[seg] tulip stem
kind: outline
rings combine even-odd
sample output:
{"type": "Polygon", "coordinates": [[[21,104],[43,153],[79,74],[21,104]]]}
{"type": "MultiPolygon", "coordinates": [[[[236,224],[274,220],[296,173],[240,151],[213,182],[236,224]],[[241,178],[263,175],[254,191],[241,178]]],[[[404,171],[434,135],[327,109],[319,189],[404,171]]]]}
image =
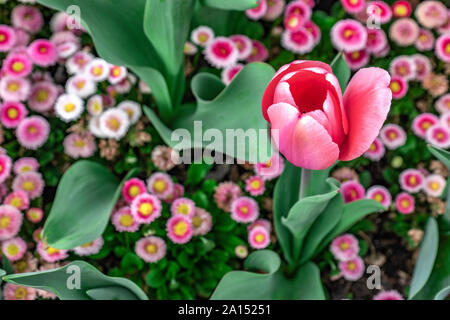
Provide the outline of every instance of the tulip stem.
{"type": "Polygon", "coordinates": [[[312,173],[312,171],[308,169],[302,168],[300,185],[299,196],[299,200],[303,199],[306,196],[307,188],[311,179],[312,173]]]}

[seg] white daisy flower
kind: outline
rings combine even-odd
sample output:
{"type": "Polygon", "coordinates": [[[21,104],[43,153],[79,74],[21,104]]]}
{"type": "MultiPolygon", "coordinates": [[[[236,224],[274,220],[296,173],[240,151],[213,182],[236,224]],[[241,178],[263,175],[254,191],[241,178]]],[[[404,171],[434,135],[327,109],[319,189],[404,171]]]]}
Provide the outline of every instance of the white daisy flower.
{"type": "Polygon", "coordinates": [[[72,94],[62,94],[57,100],[55,104],[55,112],[58,117],[62,120],[66,122],[77,120],[81,115],[84,109],[84,103],[82,99],[76,95],[72,94]]]}
{"type": "Polygon", "coordinates": [[[137,103],[133,101],[131,101],[127,100],[122,102],[116,107],[126,112],[129,118],[131,124],[135,124],[138,121],[142,114],[141,106],[137,103]]]}
{"type": "Polygon", "coordinates": [[[100,115],[100,129],[103,134],[108,138],[119,140],[126,135],[129,127],[130,123],[128,116],[126,112],[120,109],[116,108],[112,108],[107,110],[100,115]]]}
{"type": "Polygon", "coordinates": [[[90,96],[96,92],[97,90],[97,85],[95,82],[85,75],[81,74],[69,78],[66,84],[66,89],[67,93],[72,94],[74,94],[82,98],[86,98],[90,96]]]}
{"type": "Polygon", "coordinates": [[[108,63],[104,60],[100,58],[96,58],[89,62],[85,69],[85,74],[91,79],[97,82],[105,81],[108,77],[110,72],[110,64],[108,63]]]}
{"type": "Polygon", "coordinates": [[[103,99],[101,95],[95,95],[91,97],[90,97],[88,101],[87,102],[87,110],[91,116],[96,116],[100,115],[103,111],[104,106],[103,105],[103,99]]]}

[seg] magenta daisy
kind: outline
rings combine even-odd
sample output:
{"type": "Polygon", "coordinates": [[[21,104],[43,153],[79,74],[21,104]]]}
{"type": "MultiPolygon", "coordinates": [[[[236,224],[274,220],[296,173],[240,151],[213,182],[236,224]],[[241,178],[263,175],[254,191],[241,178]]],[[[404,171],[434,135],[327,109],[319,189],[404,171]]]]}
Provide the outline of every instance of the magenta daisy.
{"type": "Polygon", "coordinates": [[[0,241],[6,240],[15,236],[19,231],[22,224],[23,217],[19,210],[13,206],[7,205],[0,205],[0,241]]]}
{"type": "Polygon", "coordinates": [[[365,157],[373,161],[379,161],[385,154],[385,148],[383,144],[379,138],[376,138],[369,148],[363,155],[365,157]]]}
{"type": "Polygon", "coordinates": [[[261,177],[265,180],[272,180],[280,176],[284,169],[284,160],[280,155],[279,153],[275,152],[274,152],[270,160],[266,162],[262,163],[259,163],[255,164],[254,169],[256,174],[261,177]]]}
{"type": "Polygon", "coordinates": [[[125,200],[127,203],[131,203],[136,197],[142,194],[146,193],[146,187],[145,183],[141,179],[135,178],[131,178],[124,183],[122,190],[122,195],[125,200]]]}
{"type": "Polygon", "coordinates": [[[200,26],[198,27],[192,31],[191,36],[191,41],[196,44],[202,47],[206,47],[207,45],[211,43],[214,38],[214,34],[213,30],[209,27],[205,26],[200,26]]]}
{"type": "Polygon", "coordinates": [[[397,45],[402,46],[406,46],[413,45],[416,41],[419,35],[419,28],[417,24],[413,19],[407,18],[402,18],[397,20],[390,26],[389,33],[390,37],[397,45]]]}
{"type": "Polygon", "coordinates": [[[365,0],[340,0],[341,3],[345,11],[351,14],[359,13],[363,11],[366,7],[366,3],[365,0]]]}
{"type": "Polygon", "coordinates": [[[428,51],[433,49],[434,47],[434,41],[435,41],[433,33],[429,30],[425,29],[420,29],[418,38],[417,39],[415,43],[416,48],[420,51],[428,51]]]}
{"type": "Polygon", "coordinates": [[[162,259],[163,259],[166,254],[166,243],[162,238],[154,236],[150,236],[148,237],[142,238],[136,242],[135,249],[137,255],[147,263],[153,263],[157,262],[162,259]]]}
{"type": "Polygon", "coordinates": [[[285,0],[266,0],[267,4],[267,9],[266,13],[263,17],[264,20],[268,21],[272,21],[280,17],[283,12],[285,5],[285,0]]]}
{"type": "Polygon", "coordinates": [[[395,200],[395,204],[398,211],[403,214],[411,214],[415,209],[415,201],[414,197],[409,194],[405,192],[401,192],[403,193],[398,194],[395,200]]]}
{"type": "Polygon", "coordinates": [[[389,54],[390,50],[390,48],[389,44],[386,44],[385,49],[384,47],[381,51],[372,53],[373,56],[377,58],[381,58],[385,57],[389,54]]]}
{"type": "Polygon", "coordinates": [[[43,210],[39,208],[31,208],[27,210],[26,215],[27,219],[31,222],[36,224],[42,221],[44,214],[43,210]]]}
{"type": "Polygon", "coordinates": [[[244,65],[240,64],[236,64],[236,65],[229,67],[225,68],[222,72],[221,77],[223,82],[227,85],[229,85],[237,74],[243,69],[244,65]]]}
{"type": "Polygon", "coordinates": [[[304,21],[310,20],[312,13],[311,7],[302,0],[295,0],[297,1],[290,2],[286,7],[284,14],[286,16],[293,14],[298,14],[302,16],[304,21]]]}
{"type": "Polygon", "coordinates": [[[5,101],[15,102],[20,101],[26,101],[30,93],[30,83],[28,79],[22,78],[15,78],[7,75],[2,77],[0,81],[0,97],[5,101]]]}
{"type": "Polygon", "coordinates": [[[283,32],[281,42],[283,47],[295,53],[300,54],[305,54],[311,52],[314,46],[314,39],[311,33],[304,28],[300,26],[297,30],[291,31],[287,30],[283,32]]]}
{"type": "Polygon", "coordinates": [[[316,45],[320,42],[321,38],[321,33],[320,29],[313,21],[309,20],[310,21],[306,21],[303,26],[313,37],[314,43],[314,45],[316,45]]]}
{"type": "MultiPolygon", "coordinates": [[[[381,291],[376,295],[373,298],[373,300],[404,300],[404,298],[395,290],[392,290],[388,291],[381,291]]],[[[405,2],[407,1],[402,1],[405,2]]]]}
{"type": "Polygon", "coordinates": [[[4,286],[3,291],[3,295],[5,300],[35,300],[36,298],[36,290],[30,287],[26,287],[10,283],[6,283],[4,286]]]}
{"type": "Polygon", "coordinates": [[[387,38],[385,32],[381,29],[367,29],[367,37],[366,50],[370,53],[378,53],[382,51],[388,44],[387,38]]]}
{"type": "Polygon", "coordinates": [[[66,68],[69,74],[75,74],[83,72],[85,68],[92,59],[93,61],[94,57],[90,53],[83,51],[79,51],[76,53],[67,60],[66,64],[66,68]]]}
{"type": "Polygon", "coordinates": [[[12,77],[26,77],[31,73],[33,65],[29,57],[23,53],[19,52],[17,53],[10,53],[3,62],[2,69],[8,75],[12,77]]]}
{"type": "Polygon", "coordinates": [[[82,158],[88,158],[94,155],[95,151],[96,151],[97,147],[94,136],[90,133],[84,134],[72,133],[65,137],[63,144],[64,148],[64,153],[75,159],[82,158]]]}
{"type": "Polygon", "coordinates": [[[189,218],[193,217],[195,213],[195,204],[191,199],[185,198],[178,198],[172,203],[171,207],[171,211],[172,215],[176,215],[180,214],[185,216],[189,218]]]}
{"type": "Polygon", "coordinates": [[[271,224],[269,220],[263,219],[257,219],[247,227],[247,230],[248,232],[255,227],[258,226],[262,227],[268,230],[269,234],[271,231],[271,224]]]}
{"type": "Polygon", "coordinates": [[[21,190],[17,190],[12,192],[6,196],[3,203],[6,205],[10,205],[16,208],[21,211],[28,209],[30,202],[29,196],[28,195],[25,191],[21,190]]]}
{"type": "Polygon", "coordinates": [[[30,95],[28,99],[28,105],[31,110],[38,112],[45,112],[50,111],[55,103],[59,93],[58,87],[51,82],[47,81],[39,81],[41,82],[34,83],[31,89],[30,95]]]}
{"type": "Polygon", "coordinates": [[[264,194],[265,188],[265,182],[261,177],[257,176],[254,176],[249,178],[245,181],[246,185],[245,190],[250,193],[250,195],[254,196],[258,196],[264,194]]]}
{"type": "Polygon", "coordinates": [[[449,64],[450,60],[450,33],[446,33],[448,34],[443,34],[436,40],[435,53],[438,58],[443,61],[449,64]]]}
{"type": "Polygon", "coordinates": [[[395,1],[392,5],[392,8],[393,16],[397,18],[401,18],[408,17],[411,15],[412,11],[411,4],[410,5],[409,1],[401,0],[397,0],[399,1],[395,1]]]}
{"type": "Polygon", "coordinates": [[[39,168],[39,164],[37,160],[35,158],[31,157],[24,157],[15,161],[13,168],[14,173],[17,175],[27,172],[32,171],[37,171],[39,168]]]}
{"type": "Polygon", "coordinates": [[[404,97],[408,91],[409,87],[407,81],[403,78],[399,76],[391,76],[391,81],[389,86],[391,90],[393,99],[400,99],[404,97]]]}
{"type": "Polygon", "coordinates": [[[347,261],[352,260],[358,256],[359,250],[359,244],[357,239],[351,234],[345,234],[335,238],[331,243],[330,250],[333,255],[337,260],[342,261],[347,261]]]}
{"type": "Polygon", "coordinates": [[[5,52],[9,51],[13,48],[16,43],[16,34],[13,28],[10,27],[6,25],[0,25],[0,52],[5,52]]]}
{"type": "Polygon", "coordinates": [[[128,207],[122,207],[122,208],[114,212],[111,218],[113,224],[117,232],[136,232],[139,228],[140,224],[137,221],[135,217],[132,213],[130,208],[128,207]]]}
{"type": "Polygon", "coordinates": [[[361,50],[357,51],[351,52],[346,52],[344,57],[347,63],[351,70],[357,70],[367,65],[370,59],[370,57],[369,53],[365,50],[361,50]]]}
{"type": "Polygon", "coordinates": [[[126,78],[128,74],[128,72],[126,68],[122,66],[111,65],[109,74],[108,79],[109,82],[114,85],[118,84],[126,78]]]}
{"type": "Polygon", "coordinates": [[[268,57],[268,51],[264,44],[261,42],[256,40],[252,40],[252,48],[251,53],[246,60],[248,63],[253,62],[260,62],[265,61],[268,57]]]}
{"type": "Polygon", "coordinates": [[[283,22],[285,29],[289,31],[294,31],[299,29],[303,26],[305,21],[304,21],[302,16],[298,14],[291,14],[287,16],[286,16],[283,22]]]}
{"type": "Polygon", "coordinates": [[[415,54],[411,56],[411,58],[415,65],[415,79],[422,81],[432,70],[432,68],[430,60],[425,55],[419,54],[415,54]]]}
{"type": "Polygon", "coordinates": [[[370,1],[367,7],[367,11],[369,15],[375,15],[378,17],[380,24],[384,24],[390,21],[392,17],[392,11],[390,6],[384,2],[382,1],[370,1]]]}
{"type": "Polygon", "coordinates": [[[2,183],[10,176],[12,164],[12,160],[11,159],[8,155],[4,154],[0,154],[0,183],[2,183]]]}
{"type": "Polygon", "coordinates": [[[110,72],[110,65],[104,60],[100,58],[96,58],[96,59],[91,60],[87,65],[85,69],[86,74],[93,80],[97,82],[105,81],[108,77],[110,72]]]}
{"type": "Polygon", "coordinates": [[[245,60],[251,54],[252,48],[252,43],[250,39],[247,36],[243,35],[233,35],[228,38],[235,44],[235,45],[238,51],[238,59],[241,60],[245,60]]]}
{"type": "Polygon", "coordinates": [[[0,108],[0,118],[2,125],[6,128],[16,128],[21,121],[25,118],[28,112],[24,105],[19,102],[5,102],[0,108]]]}
{"type": "Polygon", "coordinates": [[[47,140],[49,135],[50,130],[50,126],[46,119],[42,117],[38,116],[32,116],[22,120],[19,124],[16,131],[17,138],[20,144],[24,147],[28,149],[35,150],[42,146],[47,140]]]}
{"type": "Polygon", "coordinates": [[[249,223],[254,221],[258,218],[259,214],[259,207],[257,202],[252,198],[246,196],[235,199],[231,204],[231,218],[237,222],[242,223],[249,223]]]}
{"type": "Polygon", "coordinates": [[[367,37],[367,32],[361,23],[355,20],[349,19],[341,20],[334,25],[331,30],[331,40],[335,48],[340,51],[348,52],[352,52],[364,49],[366,45],[367,37]]]}
{"type": "Polygon", "coordinates": [[[435,174],[429,174],[425,179],[425,181],[423,185],[423,188],[425,192],[428,196],[435,197],[441,197],[446,185],[446,181],[441,175],[435,174]]]}
{"type": "Polygon", "coordinates": [[[1,247],[3,253],[9,261],[14,262],[20,260],[24,255],[27,249],[27,247],[26,243],[23,239],[19,237],[16,237],[2,242],[1,247]]]}
{"type": "Polygon", "coordinates": [[[443,126],[447,128],[447,130],[450,130],[450,113],[446,113],[442,115],[441,116],[439,120],[439,121],[443,126]]]}
{"type": "Polygon", "coordinates": [[[29,56],[34,63],[35,64],[42,67],[47,67],[55,64],[58,58],[58,54],[55,45],[51,41],[44,39],[37,39],[30,44],[27,50],[29,56]]]}
{"type": "Polygon", "coordinates": [[[36,7],[23,5],[19,5],[14,8],[11,14],[11,21],[13,26],[24,30],[32,34],[36,34],[42,29],[44,22],[43,17],[40,11],[36,7]]]}
{"type": "Polygon", "coordinates": [[[170,218],[167,223],[167,234],[170,240],[175,243],[179,244],[183,244],[189,242],[193,235],[193,229],[191,221],[188,217],[181,215],[177,215],[170,218]]]}
{"type": "Polygon", "coordinates": [[[448,93],[442,96],[436,101],[434,106],[437,111],[442,114],[444,114],[450,112],[450,93],[448,93]]]}
{"type": "Polygon", "coordinates": [[[257,0],[257,6],[254,8],[246,10],[245,12],[248,18],[252,19],[253,20],[258,20],[262,18],[267,12],[267,4],[266,0],[257,0]]]}
{"type": "Polygon", "coordinates": [[[381,129],[380,133],[380,137],[385,146],[389,149],[392,150],[396,149],[404,145],[406,141],[406,134],[402,127],[396,124],[387,124],[381,129]]]}
{"type": "Polygon", "coordinates": [[[439,122],[439,121],[438,117],[433,114],[429,113],[421,113],[423,114],[419,114],[413,121],[412,124],[412,128],[415,134],[421,138],[425,138],[427,130],[437,123],[439,122]]]}
{"type": "Polygon", "coordinates": [[[223,68],[228,67],[233,65],[237,63],[239,53],[233,41],[227,38],[223,37],[217,37],[205,48],[204,52],[206,60],[212,65],[218,68],[223,68]]]}
{"type": "Polygon", "coordinates": [[[139,195],[134,198],[131,204],[131,212],[138,223],[143,224],[149,224],[160,216],[161,216],[162,206],[160,200],[156,196],[145,193],[139,195]]]}
{"type": "Polygon", "coordinates": [[[269,231],[265,228],[260,226],[255,226],[255,227],[251,229],[248,233],[248,241],[251,247],[255,249],[263,249],[267,247],[270,243],[270,235],[269,231]]]}
{"type": "Polygon", "coordinates": [[[343,183],[342,182],[341,189],[341,193],[344,199],[345,203],[347,203],[355,201],[361,199],[363,199],[365,195],[365,191],[364,188],[359,182],[350,180],[343,183]]]}
{"type": "Polygon", "coordinates": [[[378,185],[374,185],[368,189],[366,194],[366,198],[374,200],[382,204],[384,207],[389,208],[392,202],[392,198],[390,193],[386,187],[378,185]]]}
{"type": "Polygon", "coordinates": [[[46,262],[52,263],[58,261],[66,259],[68,256],[68,251],[55,248],[49,246],[44,244],[42,241],[39,241],[37,245],[37,251],[43,260],[46,262]]]}
{"type": "Polygon", "coordinates": [[[196,207],[194,216],[192,218],[193,234],[194,236],[205,235],[211,231],[212,227],[212,217],[210,213],[201,208],[197,208],[196,207]]]}
{"type": "Polygon", "coordinates": [[[412,80],[415,78],[415,64],[413,60],[409,57],[407,56],[398,56],[391,61],[389,69],[391,76],[397,77],[401,77],[407,81],[412,80]]]}
{"type": "Polygon", "coordinates": [[[151,175],[147,181],[147,185],[148,191],[152,194],[156,195],[159,199],[164,199],[171,195],[174,189],[174,184],[170,176],[165,173],[158,172],[151,175]]]}
{"type": "Polygon", "coordinates": [[[417,7],[415,11],[415,15],[418,21],[425,27],[430,29],[438,27],[443,25],[447,22],[448,16],[446,6],[442,2],[438,1],[422,1],[417,7]]]}
{"type": "Polygon", "coordinates": [[[447,127],[442,125],[438,123],[429,128],[426,133],[426,141],[431,144],[440,148],[446,149],[450,147],[450,132],[447,128],[447,127]]]}
{"type": "Polygon", "coordinates": [[[91,242],[85,244],[74,248],[73,251],[79,256],[86,256],[93,255],[99,253],[103,246],[104,242],[103,238],[101,237],[100,237],[95,240],[91,242]]]}
{"type": "Polygon", "coordinates": [[[230,211],[230,207],[232,202],[241,196],[242,193],[240,187],[236,184],[232,182],[221,182],[217,187],[215,191],[214,198],[216,205],[221,209],[225,211],[230,211]]]}
{"type": "Polygon", "coordinates": [[[185,191],[183,185],[182,185],[178,183],[174,184],[173,192],[167,197],[162,200],[167,203],[171,203],[176,199],[183,196],[185,191]]]}
{"type": "Polygon", "coordinates": [[[339,264],[339,268],[341,271],[342,276],[347,280],[351,281],[355,281],[359,280],[362,276],[365,270],[365,267],[364,262],[361,257],[357,256],[356,257],[350,260],[346,261],[340,261],[339,264]]]}

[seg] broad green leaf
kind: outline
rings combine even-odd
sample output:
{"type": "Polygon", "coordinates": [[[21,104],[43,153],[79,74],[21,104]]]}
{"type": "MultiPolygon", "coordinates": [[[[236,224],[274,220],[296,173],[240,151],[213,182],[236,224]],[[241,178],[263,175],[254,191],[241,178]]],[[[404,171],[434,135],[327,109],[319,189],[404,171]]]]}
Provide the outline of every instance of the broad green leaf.
{"type": "Polygon", "coordinates": [[[321,213],[322,213],[332,199],[338,195],[338,191],[334,189],[334,191],[321,195],[312,196],[299,200],[290,210],[286,218],[282,217],[282,222],[285,227],[288,228],[294,237],[292,249],[292,255],[295,262],[300,256],[304,240],[308,232],[321,213]]]}
{"type": "Polygon", "coordinates": [[[433,146],[431,145],[429,145],[427,146],[430,152],[442,162],[445,164],[450,171],[450,152],[447,151],[433,146]]]}
{"type": "Polygon", "coordinates": [[[149,271],[146,276],[146,283],[152,288],[157,288],[162,286],[165,282],[165,278],[163,273],[158,269],[153,269],[149,271]]]}
{"type": "MultiPolygon", "coordinates": [[[[81,160],[73,164],[65,173],[61,179],[57,189],[55,199],[48,218],[44,226],[43,235],[44,238],[50,246],[60,249],[70,249],[90,242],[98,238],[103,232],[106,227],[115,204],[120,195],[120,191],[121,185],[119,181],[113,174],[100,164],[91,161],[81,160]]],[[[131,176],[133,172],[128,175],[131,176]]]]}
{"type": "Polygon", "coordinates": [[[309,196],[317,195],[326,193],[329,189],[330,184],[327,180],[331,171],[337,163],[336,161],[336,163],[327,169],[323,170],[312,170],[311,173],[311,178],[306,191],[306,195],[309,196]]]}
{"type": "Polygon", "coordinates": [[[202,163],[195,164],[197,163],[190,164],[187,173],[186,184],[194,186],[198,184],[202,181],[203,181],[206,175],[211,169],[213,166],[213,164],[206,163],[202,162],[202,163]]]}
{"type": "Polygon", "coordinates": [[[249,9],[254,8],[257,6],[257,0],[205,0],[203,1],[206,6],[213,7],[220,9],[229,10],[245,10],[249,9]]]}
{"type": "Polygon", "coordinates": [[[0,269],[0,285],[1,285],[3,278],[3,277],[6,273],[6,271],[2,269],[0,269]]]}
{"type": "Polygon", "coordinates": [[[293,236],[287,227],[282,222],[283,218],[287,217],[290,209],[299,199],[299,193],[301,174],[301,168],[297,167],[286,161],[284,170],[277,182],[275,186],[273,200],[274,198],[274,223],[276,234],[286,260],[291,264],[294,262],[291,256],[291,252],[293,236]]]}
{"type": "Polygon", "coordinates": [[[351,72],[344,58],[344,55],[341,51],[335,58],[330,65],[332,68],[334,74],[337,78],[339,82],[342,92],[343,93],[344,93],[350,78],[351,72]]]}
{"type": "Polygon", "coordinates": [[[147,296],[138,286],[128,279],[122,278],[110,277],[103,274],[91,265],[83,261],[74,261],[63,267],[55,269],[37,272],[8,275],[3,277],[4,280],[11,283],[35,288],[45,290],[53,293],[63,300],[76,300],[105,299],[138,300],[148,300],[147,296]]]}
{"type": "Polygon", "coordinates": [[[14,269],[11,263],[8,258],[4,255],[3,254],[2,261],[2,267],[7,274],[12,274],[14,273],[14,269]]]}
{"type": "MultiPolygon", "coordinates": [[[[425,230],[425,235],[422,241],[419,254],[414,271],[410,289],[409,294],[409,299],[413,298],[423,287],[426,283],[432,271],[435,261],[438,250],[439,240],[439,232],[438,225],[436,221],[433,217],[430,217],[427,223],[425,230]]],[[[449,255],[450,258],[450,252],[449,255]]]]}
{"type": "Polygon", "coordinates": [[[248,256],[244,263],[245,268],[248,270],[263,272],[267,274],[273,274],[279,269],[281,265],[281,261],[277,253],[273,251],[269,250],[261,250],[253,253],[248,256]]]}

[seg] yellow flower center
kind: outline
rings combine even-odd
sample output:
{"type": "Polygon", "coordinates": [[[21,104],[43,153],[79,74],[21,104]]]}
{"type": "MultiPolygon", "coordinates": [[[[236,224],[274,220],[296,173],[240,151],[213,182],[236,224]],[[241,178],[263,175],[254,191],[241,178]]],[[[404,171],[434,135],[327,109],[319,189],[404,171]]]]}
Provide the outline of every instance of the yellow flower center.
{"type": "Polygon", "coordinates": [[[441,132],[440,132],[436,134],[436,139],[441,141],[442,140],[445,138],[444,134],[441,132]]]}
{"type": "Polygon", "coordinates": [[[93,242],[88,242],[90,243],[83,244],[82,247],[85,248],[91,247],[93,244],[93,242]]]}
{"type": "Polygon", "coordinates": [[[24,62],[17,61],[12,64],[12,68],[14,72],[19,72],[23,71],[25,67],[23,63],[24,62]]]}
{"type": "Polygon", "coordinates": [[[140,204],[139,209],[139,213],[145,216],[148,216],[152,214],[154,208],[152,204],[147,202],[140,204]]]}
{"type": "Polygon", "coordinates": [[[410,204],[409,200],[405,199],[401,201],[401,205],[403,208],[407,208],[411,205],[410,204]]]}
{"type": "Polygon", "coordinates": [[[401,16],[403,16],[407,14],[407,8],[403,5],[398,5],[395,7],[395,11],[396,15],[401,16]]]}
{"type": "Polygon", "coordinates": [[[257,243],[261,243],[265,240],[265,236],[262,234],[257,234],[254,239],[257,243]]]}
{"type": "Polygon", "coordinates": [[[345,38],[351,38],[349,37],[353,36],[354,32],[353,30],[347,29],[345,29],[343,34],[345,38]]]}
{"type": "Polygon", "coordinates": [[[414,186],[415,185],[417,185],[417,178],[415,176],[411,176],[409,179],[409,183],[414,186]]]}
{"type": "Polygon", "coordinates": [[[117,68],[114,68],[112,73],[113,75],[113,76],[117,77],[121,75],[121,71],[120,68],[116,67],[117,68]]]}
{"type": "Polygon", "coordinates": [[[296,27],[299,23],[299,19],[296,17],[291,17],[293,18],[289,19],[288,24],[290,27],[296,27]]]}
{"type": "Polygon", "coordinates": [[[200,33],[202,34],[199,34],[198,38],[201,43],[203,43],[207,42],[209,37],[208,36],[208,35],[204,33],[200,33]]]}
{"type": "Polygon", "coordinates": [[[153,186],[154,188],[157,192],[163,192],[166,188],[166,183],[162,180],[158,180],[156,181],[155,182],[153,186]]]}
{"type": "Polygon", "coordinates": [[[448,43],[447,45],[446,43],[445,50],[446,54],[450,54],[450,43],[448,43]]]}
{"type": "Polygon", "coordinates": [[[34,190],[35,186],[35,184],[31,181],[27,181],[23,183],[22,187],[24,190],[29,192],[30,191],[34,190]]]}
{"type": "Polygon", "coordinates": [[[74,147],[81,148],[85,147],[86,144],[85,143],[83,140],[76,140],[74,144],[76,146],[74,147]]]}
{"type": "Polygon", "coordinates": [[[120,217],[120,224],[125,227],[128,227],[132,225],[134,221],[133,222],[133,217],[129,214],[125,214],[120,217]]]}
{"type": "Polygon", "coordinates": [[[240,209],[240,210],[243,214],[247,214],[249,211],[248,207],[246,206],[242,206],[240,209]]]}
{"type": "Polygon", "coordinates": [[[21,207],[22,203],[22,201],[19,197],[15,197],[11,199],[10,204],[11,205],[16,208],[17,208],[21,207]]]}
{"type": "Polygon", "coordinates": [[[344,251],[348,249],[349,248],[349,244],[344,242],[342,242],[339,246],[342,251],[344,251]]]}
{"type": "Polygon", "coordinates": [[[369,149],[371,151],[376,151],[376,145],[373,143],[372,143],[369,149]]]}
{"type": "Polygon", "coordinates": [[[359,51],[356,51],[351,53],[351,58],[355,60],[361,57],[359,56],[361,55],[359,51]]]}
{"type": "Polygon", "coordinates": [[[40,214],[36,211],[32,210],[33,211],[29,211],[29,215],[32,220],[36,220],[40,218],[40,214]]]}
{"type": "Polygon", "coordinates": [[[358,4],[359,0],[351,0],[349,1],[351,5],[354,5],[358,4]]]}
{"type": "Polygon", "coordinates": [[[356,266],[357,265],[353,262],[349,262],[347,266],[350,271],[351,271],[355,270],[356,266]]]}
{"type": "Polygon", "coordinates": [[[108,120],[108,126],[111,130],[115,131],[119,130],[120,126],[120,122],[117,118],[113,117],[108,120]]]}
{"type": "Polygon", "coordinates": [[[177,210],[179,213],[184,215],[188,215],[190,210],[189,211],[189,206],[186,204],[182,204],[178,206],[178,210],[177,210]]]}
{"type": "Polygon", "coordinates": [[[183,236],[187,231],[188,230],[188,226],[186,222],[182,221],[178,221],[173,228],[175,235],[179,236],[183,236]]]}
{"type": "Polygon", "coordinates": [[[43,89],[44,90],[39,90],[37,94],[36,98],[38,102],[43,102],[47,100],[49,95],[48,91],[47,91],[43,89]]]}
{"type": "Polygon", "coordinates": [[[8,86],[8,90],[12,92],[16,92],[18,91],[20,87],[18,83],[14,82],[10,83],[8,86]]]}
{"type": "Polygon", "coordinates": [[[35,126],[31,125],[32,126],[29,126],[27,130],[29,134],[35,134],[39,131],[38,130],[35,126]]]}
{"type": "Polygon", "coordinates": [[[431,123],[427,121],[426,121],[422,123],[422,128],[425,130],[429,129],[431,127],[431,123]]]}
{"type": "Polygon", "coordinates": [[[27,290],[23,287],[19,287],[15,289],[14,294],[15,298],[18,300],[22,300],[26,298],[27,294],[27,290]]]}
{"type": "Polygon", "coordinates": [[[134,198],[135,197],[138,195],[139,195],[140,191],[139,187],[135,185],[134,185],[129,188],[128,193],[130,196],[134,198]]]}
{"type": "Polygon", "coordinates": [[[48,49],[46,48],[48,47],[42,46],[39,48],[39,52],[43,54],[46,53],[47,53],[48,49]]]}
{"type": "Polygon", "coordinates": [[[46,249],[47,254],[52,255],[59,253],[59,250],[55,248],[50,247],[46,249]]]}
{"type": "Polygon", "coordinates": [[[383,196],[381,194],[377,194],[374,196],[374,200],[380,202],[380,204],[383,200],[383,196]]]}
{"type": "Polygon", "coordinates": [[[0,42],[4,42],[6,38],[7,37],[3,34],[0,34],[0,42]]]}
{"type": "Polygon", "coordinates": [[[399,92],[401,89],[401,87],[399,83],[395,81],[393,82],[391,82],[390,87],[391,91],[395,93],[399,92]]]}
{"type": "Polygon", "coordinates": [[[440,186],[439,183],[435,182],[431,182],[429,185],[432,190],[438,190],[440,186]]]}
{"type": "Polygon", "coordinates": [[[5,229],[9,227],[11,220],[11,218],[7,216],[5,216],[0,218],[0,228],[5,229]]]}
{"type": "Polygon", "coordinates": [[[76,82],[75,87],[76,85],[76,88],[80,90],[84,88],[86,83],[84,80],[82,81],[80,81],[76,82]]]}
{"type": "Polygon", "coordinates": [[[96,76],[100,76],[102,74],[103,70],[103,68],[99,66],[97,66],[93,68],[92,71],[93,75],[96,76]]]}
{"type": "Polygon", "coordinates": [[[253,180],[250,184],[251,188],[255,189],[259,189],[261,186],[261,185],[260,181],[256,180],[253,180]]]}
{"type": "Polygon", "coordinates": [[[146,252],[150,254],[155,254],[157,252],[157,248],[156,245],[152,244],[148,244],[145,249],[146,249],[146,252]]]}
{"type": "Polygon", "coordinates": [[[19,252],[19,248],[17,244],[11,244],[7,247],[7,251],[8,255],[13,256],[17,255],[19,252]]]}
{"type": "Polygon", "coordinates": [[[66,112],[70,112],[74,111],[76,107],[75,104],[71,103],[67,103],[64,107],[64,109],[66,112]]]}
{"type": "Polygon", "coordinates": [[[192,223],[195,228],[196,228],[200,227],[203,221],[199,216],[194,216],[192,220],[192,223]]]}
{"type": "Polygon", "coordinates": [[[7,114],[8,118],[12,119],[16,119],[18,117],[19,113],[17,109],[13,108],[9,108],[7,112],[7,114]]]}
{"type": "Polygon", "coordinates": [[[392,140],[396,139],[397,137],[397,136],[396,132],[392,131],[388,134],[389,139],[392,140]]]}

